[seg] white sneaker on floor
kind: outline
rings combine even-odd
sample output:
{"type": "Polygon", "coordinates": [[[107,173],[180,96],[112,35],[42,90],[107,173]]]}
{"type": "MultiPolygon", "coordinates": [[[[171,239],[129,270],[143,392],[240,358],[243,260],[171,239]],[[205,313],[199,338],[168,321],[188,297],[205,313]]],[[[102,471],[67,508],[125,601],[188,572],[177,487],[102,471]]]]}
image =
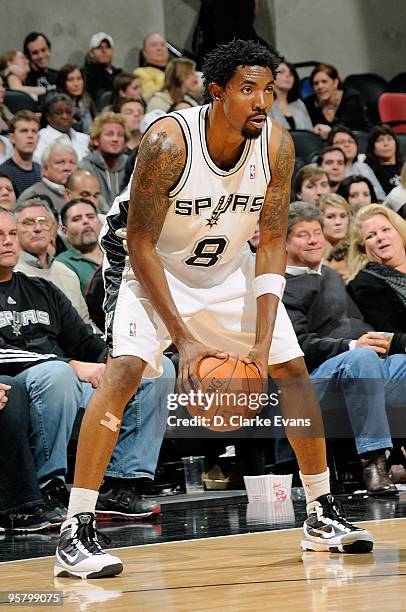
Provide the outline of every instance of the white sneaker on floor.
{"type": "Polygon", "coordinates": [[[307,504],[308,517],[303,526],[304,533],[304,537],[301,543],[302,550],[328,552],[365,553],[370,552],[373,547],[373,537],[371,533],[364,529],[355,526],[347,520],[339,504],[332,495],[323,495],[316,500],[307,504]]]}
{"type": "Polygon", "coordinates": [[[98,541],[95,526],[95,517],[93,513],[79,513],[68,519],[62,524],[60,536],[55,556],[54,576],[59,577],[100,578],[113,576],[121,573],[123,569],[122,561],[117,557],[103,551],[98,541]]]}

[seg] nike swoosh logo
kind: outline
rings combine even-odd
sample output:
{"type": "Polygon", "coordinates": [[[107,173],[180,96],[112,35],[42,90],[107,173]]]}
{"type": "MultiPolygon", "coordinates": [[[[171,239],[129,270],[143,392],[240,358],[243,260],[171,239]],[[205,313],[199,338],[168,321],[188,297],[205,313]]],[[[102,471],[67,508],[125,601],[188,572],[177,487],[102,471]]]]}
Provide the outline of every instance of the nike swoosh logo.
{"type": "Polygon", "coordinates": [[[325,539],[335,535],[335,531],[334,531],[333,527],[330,526],[328,531],[326,530],[313,529],[314,534],[317,535],[318,535],[325,539]]]}
{"type": "Polygon", "coordinates": [[[61,551],[60,550],[60,554],[62,554],[66,559],[68,561],[71,563],[74,563],[77,559],[79,555],[79,551],[77,551],[75,555],[69,555],[68,553],[61,551]]]}

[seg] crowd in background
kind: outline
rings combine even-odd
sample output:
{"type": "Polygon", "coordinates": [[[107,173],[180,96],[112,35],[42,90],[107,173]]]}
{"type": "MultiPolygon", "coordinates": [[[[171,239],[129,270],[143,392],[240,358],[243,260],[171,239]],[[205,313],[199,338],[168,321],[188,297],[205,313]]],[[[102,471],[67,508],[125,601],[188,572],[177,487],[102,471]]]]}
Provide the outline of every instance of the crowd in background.
{"type": "MultiPolygon", "coordinates": [[[[91,37],[84,67],[67,63],[57,70],[52,67],[52,45],[46,33],[30,32],[20,46],[0,54],[0,211],[14,213],[19,249],[15,270],[40,280],[34,289],[55,303],[60,320],[53,347],[28,339],[24,348],[48,359],[50,350],[60,360],[70,363],[77,378],[96,388],[103,371],[104,346],[101,334],[104,329],[102,267],[103,256],[98,240],[104,219],[116,196],[126,190],[143,134],[152,122],[166,113],[202,104],[202,82],[194,60],[187,57],[171,57],[165,39],[157,32],[145,36],[138,66],[128,73],[114,65],[114,39],[106,32],[97,32],[91,37]],[[62,338],[80,321],[81,348],[62,338]],[[43,283],[53,282],[59,293],[47,293],[43,283]]],[[[289,274],[296,278],[298,266],[322,277],[322,268],[326,266],[338,273],[341,285],[335,279],[332,287],[350,299],[349,319],[355,314],[366,325],[358,335],[349,336],[350,347],[369,347],[374,353],[404,355],[406,347],[406,177],[405,152],[397,134],[391,127],[376,122],[376,115],[366,108],[358,91],[343,86],[337,68],[325,62],[314,67],[307,82],[310,88],[305,97],[295,66],[282,58],[275,78],[274,103],[269,116],[293,132],[300,130],[319,138],[321,145],[306,157],[298,156],[292,183],[292,198],[295,221],[289,235],[289,274]],[[390,347],[370,335],[374,330],[392,335],[390,347]]],[[[66,504],[66,459],[62,460],[65,472],[41,473],[45,460],[24,451],[21,459],[39,479],[26,500],[10,489],[13,478],[0,482],[0,530],[3,522],[10,528],[10,514],[24,507],[34,530],[48,523],[59,524],[66,504]],[[42,498],[49,501],[46,519],[43,510],[32,519],[42,498]]],[[[368,492],[392,493],[395,479],[406,479],[401,449],[393,462],[393,472],[380,465],[388,479],[374,483],[367,479],[372,451],[382,454],[393,445],[380,441],[381,446],[360,451],[368,492]]],[[[32,414],[22,406],[30,403],[32,390],[24,380],[17,390],[20,405],[19,422],[25,424],[17,438],[27,438],[32,414]]],[[[14,425],[6,422],[6,395],[13,380],[0,378],[5,388],[0,387],[0,430],[9,442],[14,425]]],[[[26,373],[34,362],[20,355],[23,367],[0,356],[0,377],[26,373]]],[[[21,345],[12,343],[0,330],[0,347],[22,351],[21,345]]],[[[4,302],[10,279],[0,278],[0,297],[4,302]]],[[[13,334],[21,336],[23,323],[18,317],[13,322],[13,334]]],[[[75,417],[66,421],[65,436],[73,428],[75,417]]],[[[15,463],[14,451],[4,444],[9,460],[15,463]]],[[[9,253],[0,251],[0,270],[9,253]]],[[[309,371],[319,369],[321,361],[316,358],[309,371]]],[[[8,311],[14,302],[2,303],[2,312],[8,311]]],[[[251,240],[253,252],[259,234],[251,240]]],[[[66,453],[66,442],[57,452],[66,453]]],[[[6,240],[0,226],[0,242],[6,240]]],[[[40,308],[32,299],[33,312],[40,308]]],[[[316,325],[313,334],[322,334],[316,325]]]]}

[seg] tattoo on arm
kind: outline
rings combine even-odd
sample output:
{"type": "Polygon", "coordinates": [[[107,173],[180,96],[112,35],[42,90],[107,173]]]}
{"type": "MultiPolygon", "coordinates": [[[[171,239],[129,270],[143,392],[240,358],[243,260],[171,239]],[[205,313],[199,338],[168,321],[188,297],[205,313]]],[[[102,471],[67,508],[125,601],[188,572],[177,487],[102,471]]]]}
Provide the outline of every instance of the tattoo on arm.
{"type": "Polygon", "coordinates": [[[132,182],[127,226],[129,233],[134,233],[141,237],[149,237],[155,246],[158,241],[169,205],[168,194],[170,190],[180,177],[185,163],[185,153],[184,149],[170,140],[167,133],[163,131],[159,133],[154,132],[146,136],[140,148],[137,160],[136,169],[132,182]]]}
{"type": "Polygon", "coordinates": [[[268,188],[261,217],[261,228],[268,232],[269,237],[280,237],[286,230],[286,225],[287,217],[290,201],[290,181],[294,163],[295,155],[293,142],[290,135],[287,131],[283,131],[272,171],[273,175],[271,184],[268,188]]]}

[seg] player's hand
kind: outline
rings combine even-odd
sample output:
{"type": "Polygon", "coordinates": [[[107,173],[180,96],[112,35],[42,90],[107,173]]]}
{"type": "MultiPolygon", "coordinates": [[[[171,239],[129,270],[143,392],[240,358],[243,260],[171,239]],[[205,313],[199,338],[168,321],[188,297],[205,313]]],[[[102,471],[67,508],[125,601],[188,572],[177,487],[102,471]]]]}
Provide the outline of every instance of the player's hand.
{"type": "Polygon", "coordinates": [[[74,370],[78,378],[83,382],[87,382],[91,383],[93,388],[97,388],[100,386],[104,373],[107,364],[101,363],[91,363],[72,360],[68,363],[74,370]]]}
{"type": "Polygon", "coordinates": [[[358,338],[355,344],[355,348],[369,348],[382,355],[386,355],[388,350],[388,340],[381,333],[370,331],[358,338]]]}
{"type": "Polygon", "coordinates": [[[179,358],[179,367],[177,383],[179,393],[190,393],[191,390],[198,391],[201,387],[201,383],[197,376],[197,368],[199,361],[205,357],[210,356],[226,359],[228,353],[214,348],[208,347],[204,344],[196,340],[188,340],[178,344],[179,358]]]}
{"type": "Polygon", "coordinates": [[[247,357],[242,357],[242,361],[247,364],[251,363],[255,365],[259,370],[264,387],[267,385],[268,377],[268,364],[269,350],[266,351],[259,347],[254,346],[247,357]]]}
{"type": "Polygon", "coordinates": [[[8,400],[7,393],[11,388],[11,386],[3,383],[0,383],[0,410],[4,408],[8,400]]]}

